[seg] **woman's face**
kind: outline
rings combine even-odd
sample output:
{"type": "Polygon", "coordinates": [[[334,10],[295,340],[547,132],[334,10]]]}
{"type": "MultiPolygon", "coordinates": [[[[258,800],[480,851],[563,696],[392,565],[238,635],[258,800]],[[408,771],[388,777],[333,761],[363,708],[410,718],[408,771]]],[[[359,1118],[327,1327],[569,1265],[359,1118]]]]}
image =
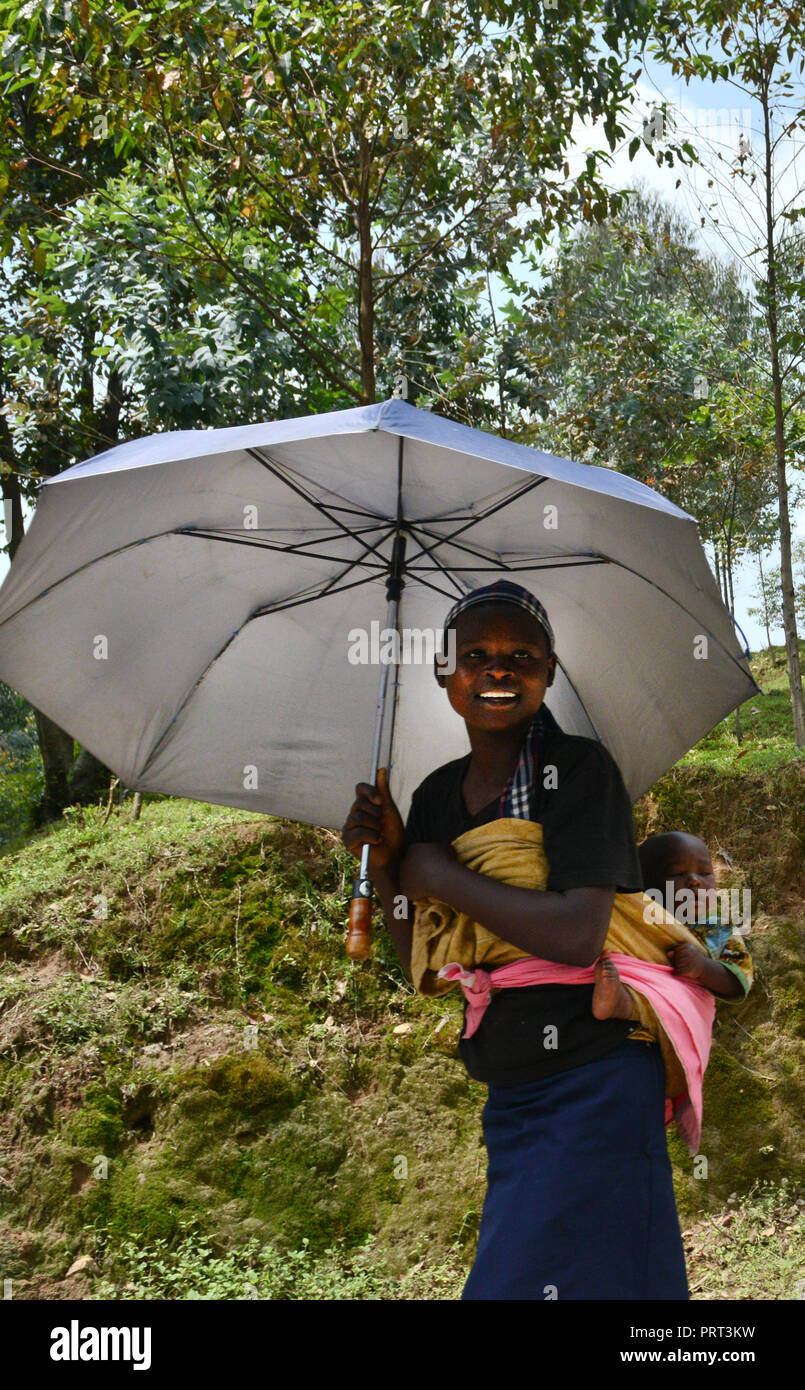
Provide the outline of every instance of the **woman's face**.
{"type": "Polygon", "coordinates": [[[450,676],[437,673],[437,681],[446,690],[452,707],[465,721],[468,727],[492,731],[512,728],[529,721],[541,706],[547,689],[553,682],[557,657],[548,655],[548,639],[537,620],[524,610],[507,603],[467,609],[456,620],[456,668],[450,676]]]}

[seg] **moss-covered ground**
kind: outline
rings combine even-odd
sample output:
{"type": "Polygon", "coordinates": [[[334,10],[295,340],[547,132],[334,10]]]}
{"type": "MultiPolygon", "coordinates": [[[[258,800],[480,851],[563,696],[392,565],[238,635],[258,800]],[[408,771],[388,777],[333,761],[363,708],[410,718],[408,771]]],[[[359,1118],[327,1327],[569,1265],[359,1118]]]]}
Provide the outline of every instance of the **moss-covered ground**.
{"type": "MultiPolygon", "coordinates": [[[[372,960],[356,966],[344,954],[344,919],[353,866],[334,833],[199,804],[153,798],[137,822],[120,808],[105,822],[101,808],[80,809],[6,853],[0,864],[0,1278],[11,1279],[16,1298],[455,1298],[471,1261],[486,1181],[480,1119],[485,1090],[469,1079],[457,1057],[460,998],[432,1001],[415,996],[380,929],[372,960]]],[[[725,724],[682,761],[635,808],[636,832],[682,827],[703,836],[717,854],[721,885],[751,888],[756,987],[745,1004],[719,1007],[705,1097],[705,1129],[696,1160],[672,1135],[670,1144],[694,1298],[781,1299],[805,1294],[805,906],[805,764],[783,727],[774,749],[754,747],[772,736],[764,727],[739,746],[725,724]]]]}

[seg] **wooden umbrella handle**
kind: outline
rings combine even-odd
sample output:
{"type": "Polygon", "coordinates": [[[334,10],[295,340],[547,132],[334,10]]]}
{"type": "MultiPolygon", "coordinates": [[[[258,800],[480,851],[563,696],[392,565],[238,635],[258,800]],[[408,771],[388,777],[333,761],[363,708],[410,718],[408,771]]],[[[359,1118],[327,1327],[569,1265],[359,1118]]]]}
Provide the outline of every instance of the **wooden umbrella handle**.
{"type": "Polygon", "coordinates": [[[346,948],[347,954],[353,960],[360,961],[368,958],[371,952],[372,932],[372,891],[369,879],[355,879],[349,910],[349,930],[346,948]]]}

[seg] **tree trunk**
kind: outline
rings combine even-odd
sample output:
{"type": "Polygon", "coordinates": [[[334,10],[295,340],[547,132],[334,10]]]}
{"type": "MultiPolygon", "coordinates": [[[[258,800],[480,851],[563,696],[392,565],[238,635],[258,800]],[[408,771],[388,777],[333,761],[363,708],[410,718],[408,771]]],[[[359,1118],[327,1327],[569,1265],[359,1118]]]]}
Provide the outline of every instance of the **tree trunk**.
{"type": "Polygon", "coordinates": [[[373,269],[373,254],[369,191],[370,160],[365,134],[361,132],[361,161],[360,188],[357,215],[360,254],[359,267],[359,332],[362,394],[364,404],[375,403],[376,395],[373,269]]]}
{"type": "Polygon", "coordinates": [[[110,447],[119,442],[119,430],[120,416],[123,403],[123,383],[121,375],[117,368],[113,368],[110,373],[105,399],[98,412],[97,421],[97,431],[110,447]]]}
{"type": "MultiPolygon", "coordinates": [[[[497,379],[498,389],[499,433],[503,438],[507,438],[507,424],[504,383],[504,372],[499,349],[498,348],[497,379]]],[[[491,287],[491,277],[487,268],[486,279],[493,329],[494,340],[497,345],[499,336],[497,319],[491,287]]]]}
{"type": "MultiPolygon", "coordinates": [[[[724,567],[728,597],[728,603],[730,614],[734,624],[735,617],[734,610],[733,565],[731,542],[731,537],[728,536],[724,567]]],[[[734,729],[736,740],[742,743],[742,727],[740,713],[740,706],[736,706],[734,714],[734,729]]]]}
{"type": "Polygon", "coordinates": [[[502,369],[499,367],[498,376],[499,416],[499,432],[502,438],[507,438],[507,424],[505,400],[504,389],[504,378],[502,369]]]}
{"type": "Polygon", "coordinates": [[[68,778],[68,789],[71,803],[90,804],[106,791],[109,781],[109,770],[87,748],[82,748],[68,778]]]}
{"type": "Polygon", "coordinates": [[[729,591],[727,582],[726,559],[723,540],[721,544],[721,549],[716,548],[716,566],[717,578],[722,600],[726,609],[730,610],[729,591]]]}
{"type": "MultiPolygon", "coordinates": [[[[73,802],[90,803],[107,787],[110,772],[88,749],[82,749],[78,757],[74,760],[74,739],[40,710],[34,709],[38,737],[44,772],[44,789],[42,797],[34,812],[34,820],[39,824],[60,817],[65,807],[73,802]]],[[[0,457],[13,471],[2,474],[2,497],[11,503],[11,532],[7,538],[9,558],[12,562],[24,534],[22,496],[13,444],[5,416],[0,413],[0,457]]],[[[117,440],[122,394],[122,379],[114,368],[110,375],[106,397],[98,415],[99,432],[111,445],[117,440]]]]}
{"type": "MultiPolygon", "coordinates": [[[[21,491],[16,471],[2,473],[2,495],[4,503],[10,503],[10,529],[7,533],[5,539],[8,549],[9,560],[12,560],[24,534],[24,528],[21,491]]],[[[5,416],[0,413],[0,457],[14,469],[15,463],[13,448],[5,416]]]]}
{"type": "MultiPolygon", "coordinates": [[[[69,777],[73,762],[74,744],[73,738],[40,711],[34,709],[37,731],[44,771],[44,789],[42,797],[34,812],[34,818],[37,823],[58,818],[70,800],[69,777]]],[[[17,471],[2,474],[2,493],[4,500],[11,502],[11,532],[7,538],[9,558],[12,562],[24,534],[22,496],[17,471]]],[[[6,419],[0,414],[0,456],[16,471],[16,461],[6,419]]]]}
{"type": "Polygon", "coordinates": [[[764,116],[766,220],[767,224],[767,315],[772,375],[775,430],[775,445],[780,533],[782,608],[789,684],[793,716],[795,744],[797,748],[805,748],[805,701],[803,694],[795,604],[784,426],[784,410],[782,394],[782,379],[778,352],[777,288],[773,212],[772,157],[772,139],[770,127],[768,89],[766,84],[761,95],[764,116]]]}
{"type": "Polygon", "coordinates": [[[770,631],[768,604],[765,578],[763,573],[762,564],[762,555],[758,550],[758,560],[760,579],[761,596],[762,596],[764,615],[764,622],[767,638],[767,643],[770,654],[773,656],[772,649],[772,641],[770,631]]]}
{"type": "Polygon", "coordinates": [[[38,738],[43,762],[45,783],[43,795],[35,811],[34,817],[37,823],[59,818],[70,801],[69,778],[74,758],[74,739],[40,711],[35,709],[38,738]]]}

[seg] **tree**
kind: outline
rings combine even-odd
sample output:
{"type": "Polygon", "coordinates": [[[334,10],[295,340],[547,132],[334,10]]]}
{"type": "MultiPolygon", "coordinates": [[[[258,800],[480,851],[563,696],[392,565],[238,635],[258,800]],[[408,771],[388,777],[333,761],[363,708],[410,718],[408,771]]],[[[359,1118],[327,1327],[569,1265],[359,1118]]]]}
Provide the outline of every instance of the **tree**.
{"type": "Polygon", "coordinates": [[[717,573],[767,518],[772,496],[769,414],[761,376],[755,368],[758,344],[753,340],[752,303],[734,268],[701,253],[692,225],[655,194],[638,190],[618,216],[599,225],[565,233],[543,280],[519,306],[506,306],[523,382],[531,375],[538,384],[541,408],[524,432],[544,447],[621,469],[655,487],[698,517],[704,540],[713,546],[717,573]]]}
{"type": "Polygon", "coordinates": [[[734,595],[735,566],[741,557],[761,545],[771,545],[777,533],[773,439],[768,398],[761,384],[744,381],[738,387],[726,382],[717,382],[709,398],[692,413],[682,460],[686,467],[679,495],[687,509],[699,517],[703,537],[712,543],[715,570],[725,604],[735,620],[734,595]]]}
{"type": "MultiPolygon", "coordinates": [[[[772,650],[771,627],[783,627],[781,578],[779,566],[763,569],[763,553],[759,548],[755,554],[758,564],[758,582],[751,595],[756,604],[748,609],[749,614],[762,620],[766,631],[768,649],[772,650]]],[[[794,542],[792,549],[792,559],[794,568],[795,602],[798,620],[805,624],[805,542],[794,542]]]]}
{"type": "MultiPolygon", "coordinates": [[[[166,216],[147,181],[134,177],[98,115],[83,124],[78,118],[97,91],[88,80],[83,95],[73,89],[66,106],[54,110],[43,87],[20,75],[18,43],[46,37],[49,57],[71,57],[79,25],[70,6],[55,15],[52,5],[7,35],[0,66],[3,116],[0,179],[5,195],[0,213],[0,241],[6,272],[0,287],[0,474],[11,521],[6,547],[12,559],[23,536],[23,502],[33,501],[41,481],[86,456],[105,450],[119,440],[166,426],[185,427],[220,420],[224,401],[234,411],[248,399],[258,403],[268,381],[274,386],[295,366],[286,344],[273,342],[246,295],[229,302],[221,294],[221,276],[202,276],[182,249],[181,234],[161,245],[160,224],[166,216]]],[[[44,766],[41,816],[55,816],[71,801],[94,799],[109,776],[107,768],[38,710],[34,715],[44,766]]],[[[43,63],[43,49],[23,49],[34,65],[43,63]]]]}
{"type": "MultiPolygon", "coordinates": [[[[345,401],[369,401],[401,381],[456,413],[488,418],[472,346],[488,319],[474,307],[487,270],[506,269],[519,245],[544,238],[571,210],[590,219],[612,210],[621,201],[601,185],[602,156],[590,154],[578,177],[570,178],[566,153],[575,118],[602,117],[611,148],[624,133],[619,119],[632,100],[624,53],[645,33],[648,10],[639,4],[575,0],[560,11],[493,0],[433,4],[402,0],[370,4],[331,0],[302,3],[176,0],[171,6],[141,12],[123,0],[79,6],[83,26],[58,52],[29,56],[30,34],[49,31],[45,1],[32,0],[29,33],[17,29],[6,54],[20,81],[38,79],[41,105],[82,133],[104,122],[120,151],[136,152],[160,192],[183,211],[181,234],[197,266],[215,267],[252,298],[268,322],[300,348],[309,367],[345,401]],[[245,263],[242,251],[271,227],[285,274],[275,275],[245,263]],[[334,347],[331,326],[346,315],[353,329],[334,347]]],[[[5,0],[9,17],[21,9],[5,0]]]]}
{"type": "MultiPolygon", "coordinates": [[[[0,249],[6,270],[0,288],[0,482],[10,524],[6,547],[11,559],[23,537],[23,498],[33,495],[37,482],[75,460],[62,447],[58,391],[52,369],[60,356],[61,336],[46,303],[39,334],[29,333],[28,312],[31,300],[40,294],[47,254],[39,239],[60,209],[70,206],[78,188],[103,181],[118,164],[111,144],[76,141],[65,120],[55,119],[39,104],[37,88],[24,77],[20,80],[14,57],[0,56],[0,106],[3,118],[0,137],[0,249]],[[18,393],[20,363],[35,355],[37,369],[18,393]],[[15,398],[19,393],[27,417],[21,433],[15,415],[15,398]]],[[[77,755],[72,738],[37,710],[35,718],[45,771],[42,810],[45,815],[57,814],[68,799],[92,796],[107,770],[85,749],[77,755]]],[[[89,401],[93,364],[87,336],[83,335],[80,373],[84,417],[102,448],[116,440],[119,403],[118,380],[111,375],[103,402],[89,401]]],[[[26,22],[17,37],[28,43],[33,36],[26,22]]],[[[17,47],[2,28],[4,15],[0,17],[0,33],[6,46],[17,47]]],[[[34,43],[29,54],[32,64],[40,60],[41,50],[34,43]]],[[[17,20],[29,17],[17,6],[17,20]]]]}
{"type": "Polygon", "coordinates": [[[721,379],[735,380],[744,365],[732,350],[728,334],[740,340],[749,328],[748,304],[732,271],[703,256],[696,244],[692,227],[672,208],[651,192],[637,189],[615,216],[595,226],[579,225],[563,230],[555,256],[544,265],[534,256],[533,269],[542,271],[542,282],[507,307],[513,348],[524,390],[529,380],[533,383],[531,435],[546,446],[599,463],[609,463],[647,478],[666,462],[671,445],[701,398],[700,386],[721,379]],[[726,313],[727,323],[714,334],[711,316],[694,301],[692,290],[698,285],[702,299],[726,313]]]}
{"type": "Polygon", "coordinates": [[[742,257],[752,274],[766,337],[773,408],[783,615],[788,675],[797,748],[805,747],[805,715],[793,579],[788,470],[792,455],[803,437],[802,402],[805,397],[805,334],[801,320],[805,299],[805,257],[786,255],[791,228],[805,213],[800,186],[787,198],[781,168],[787,141],[805,129],[805,93],[801,82],[805,65],[805,21],[801,9],[773,0],[697,0],[668,9],[658,24],[657,54],[688,82],[693,77],[726,81],[759,109],[759,127],[740,141],[730,162],[719,149],[708,162],[713,201],[703,206],[702,226],[709,217],[718,228],[730,227],[732,254],[742,257]],[[724,188],[738,185],[741,190],[741,208],[745,223],[740,235],[727,210],[724,188]],[[718,33],[724,57],[715,57],[706,47],[718,33]],[[748,238],[752,244],[746,256],[739,247],[748,238]]]}
{"type": "MultiPolygon", "coordinates": [[[[775,497],[771,422],[767,391],[756,369],[751,300],[735,268],[701,252],[692,225],[655,194],[638,189],[619,217],[563,237],[544,284],[535,292],[529,310],[535,332],[524,318],[516,323],[524,360],[539,371],[544,417],[530,431],[543,446],[619,468],[663,492],[698,520],[703,541],[711,548],[715,573],[725,603],[735,622],[734,569],[749,545],[774,539],[776,524],[770,511],[775,497]]],[[[740,738],[740,718],[736,710],[736,734],[740,738]]]]}
{"type": "MultiPolygon", "coordinates": [[[[602,157],[591,154],[578,177],[569,179],[566,151],[576,117],[602,117],[611,148],[623,134],[619,118],[631,101],[624,52],[645,30],[646,10],[628,0],[610,5],[574,0],[569,16],[495,0],[294,3],[183,0],[141,12],[127,0],[1,0],[0,84],[7,119],[0,163],[8,194],[1,230],[3,253],[15,268],[5,309],[7,326],[0,433],[4,493],[13,504],[12,554],[22,534],[22,496],[51,473],[128,435],[174,424],[221,422],[221,402],[254,404],[278,382],[269,409],[321,409],[407,389],[479,424],[493,415],[478,368],[489,320],[482,297],[484,275],[507,266],[522,239],[541,239],[572,210],[590,220],[619,205],[601,184],[602,157]]],[[[56,811],[73,792],[74,751],[71,739],[39,715],[48,808],[56,811]]]]}

